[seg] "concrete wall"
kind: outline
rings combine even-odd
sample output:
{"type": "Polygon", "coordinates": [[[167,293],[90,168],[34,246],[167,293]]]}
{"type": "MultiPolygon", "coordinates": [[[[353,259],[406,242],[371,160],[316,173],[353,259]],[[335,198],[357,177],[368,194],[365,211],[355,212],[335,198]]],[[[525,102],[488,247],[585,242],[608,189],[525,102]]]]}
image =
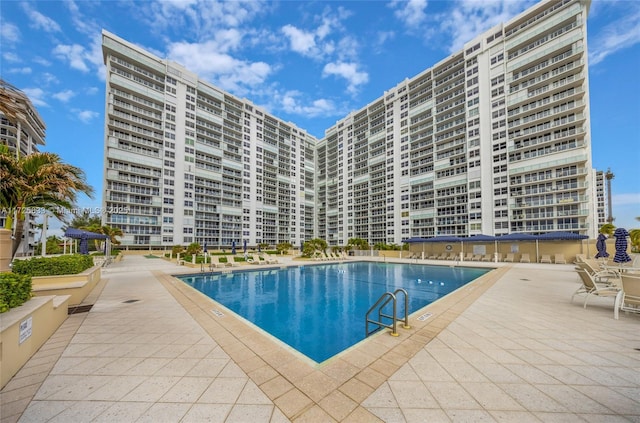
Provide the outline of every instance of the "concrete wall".
{"type": "Polygon", "coordinates": [[[76,305],[80,304],[94,288],[101,279],[101,266],[95,266],[81,273],[73,275],[41,276],[32,278],[32,291],[35,296],[66,295],[70,295],[68,305],[76,305]]]}
{"type": "Polygon", "coordinates": [[[0,389],[5,386],[24,364],[28,361],[59,327],[67,317],[68,296],[47,296],[45,297],[35,297],[18,307],[12,309],[1,315],[0,324],[0,389]],[[20,342],[21,332],[25,335],[25,330],[20,329],[21,324],[25,328],[30,324],[30,335],[20,342]]]}
{"type": "Polygon", "coordinates": [[[7,229],[0,229],[0,272],[5,272],[10,271],[9,265],[12,260],[12,250],[11,231],[7,229]]]}

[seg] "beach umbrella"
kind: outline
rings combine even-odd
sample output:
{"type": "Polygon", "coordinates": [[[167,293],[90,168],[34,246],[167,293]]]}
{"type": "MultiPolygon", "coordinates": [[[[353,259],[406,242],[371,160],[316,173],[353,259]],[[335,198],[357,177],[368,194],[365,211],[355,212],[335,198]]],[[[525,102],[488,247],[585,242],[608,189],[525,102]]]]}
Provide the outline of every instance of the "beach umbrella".
{"type": "Polygon", "coordinates": [[[261,251],[261,247],[259,243],[258,245],[258,251],[260,254],[261,251]]]}
{"type": "Polygon", "coordinates": [[[80,240],[79,251],[80,249],[80,254],[88,254],[88,237],[85,235],[87,234],[82,234],[80,240]]]}
{"type": "Polygon", "coordinates": [[[614,233],[614,237],[616,238],[615,245],[615,250],[616,250],[613,261],[616,263],[625,263],[631,261],[630,257],[626,251],[627,249],[627,238],[629,234],[626,229],[622,228],[617,228],[614,233]]]}
{"type": "Polygon", "coordinates": [[[236,253],[236,242],[234,241],[232,241],[232,250],[231,252],[234,256],[236,253]]]}
{"type": "Polygon", "coordinates": [[[207,244],[205,241],[203,249],[203,253],[207,253],[208,252],[207,248],[207,244]]]}
{"type": "Polygon", "coordinates": [[[599,234],[596,244],[597,253],[594,258],[608,258],[609,254],[606,250],[606,239],[607,237],[603,234],[599,234]]]}
{"type": "Polygon", "coordinates": [[[245,238],[243,241],[243,252],[246,256],[247,250],[247,241],[245,238]]]}

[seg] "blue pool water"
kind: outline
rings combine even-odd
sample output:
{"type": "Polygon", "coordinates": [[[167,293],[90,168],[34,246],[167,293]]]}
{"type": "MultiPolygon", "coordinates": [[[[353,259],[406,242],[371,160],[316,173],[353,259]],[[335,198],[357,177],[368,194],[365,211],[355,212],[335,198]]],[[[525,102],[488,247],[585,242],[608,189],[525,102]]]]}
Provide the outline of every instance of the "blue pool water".
{"type": "MultiPolygon", "coordinates": [[[[178,278],[292,347],[316,362],[321,362],[348,348],[365,338],[365,315],[369,308],[386,292],[392,292],[403,287],[409,294],[409,314],[416,311],[486,273],[491,269],[367,262],[355,262],[291,267],[267,270],[237,271],[225,274],[183,275],[178,278]]],[[[404,312],[404,299],[400,294],[398,304],[398,315],[402,316],[404,312]]],[[[391,314],[391,305],[385,312],[391,314]]]]}

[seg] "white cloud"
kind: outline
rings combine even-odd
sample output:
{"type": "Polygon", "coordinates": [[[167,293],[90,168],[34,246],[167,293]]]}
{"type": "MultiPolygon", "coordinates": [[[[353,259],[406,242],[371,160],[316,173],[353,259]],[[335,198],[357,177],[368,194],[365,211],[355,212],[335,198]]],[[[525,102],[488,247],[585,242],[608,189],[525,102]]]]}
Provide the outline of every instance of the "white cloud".
{"type": "Polygon", "coordinates": [[[408,0],[410,1],[393,0],[388,6],[395,9],[394,14],[398,19],[404,23],[404,25],[411,29],[418,29],[426,20],[427,16],[425,12],[427,5],[427,0],[408,0]]]}
{"type": "Polygon", "coordinates": [[[354,63],[337,62],[335,63],[330,63],[326,64],[323,70],[323,76],[327,76],[331,75],[340,77],[346,79],[348,82],[348,91],[354,94],[357,90],[358,86],[368,82],[368,74],[365,72],[358,71],[358,65],[354,63]]]}
{"type": "Polygon", "coordinates": [[[12,52],[4,52],[2,56],[5,61],[8,62],[13,63],[17,63],[21,62],[21,61],[20,57],[16,54],[12,52]]]}
{"type": "Polygon", "coordinates": [[[300,98],[303,95],[297,91],[289,91],[281,95],[277,96],[276,100],[279,104],[278,107],[287,113],[297,115],[308,117],[329,116],[336,115],[336,108],[333,102],[327,99],[318,99],[311,101],[307,104],[302,104],[300,98]]]}
{"type": "Polygon", "coordinates": [[[8,73],[13,74],[30,74],[32,73],[32,69],[29,67],[22,67],[20,68],[12,68],[8,70],[8,73]]]}
{"type": "Polygon", "coordinates": [[[44,15],[31,7],[30,3],[22,2],[22,7],[25,12],[30,20],[30,25],[32,28],[45,30],[43,31],[47,32],[60,32],[61,29],[58,23],[54,20],[44,15]]]}
{"type": "Polygon", "coordinates": [[[352,57],[355,55],[353,46],[358,46],[354,39],[347,37],[337,41],[329,38],[334,33],[343,29],[342,21],[349,17],[351,13],[341,7],[334,11],[328,8],[320,15],[313,18],[318,22],[316,29],[305,30],[289,24],[282,27],[281,32],[287,37],[290,49],[295,52],[304,56],[316,59],[320,59],[338,52],[341,57],[352,57]],[[336,44],[348,48],[343,52],[340,48],[336,48],[336,44]]]}
{"type": "Polygon", "coordinates": [[[52,97],[62,102],[68,102],[70,99],[76,95],[76,93],[71,90],[65,90],[59,92],[52,95],[52,97]]]}
{"type": "Polygon", "coordinates": [[[625,6],[628,6],[626,12],[620,20],[611,23],[604,27],[601,32],[593,34],[589,44],[589,65],[595,65],[603,61],[606,57],[619,51],[640,43],[640,7],[635,3],[625,2],[625,6]]]}
{"type": "Polygon", "coordinates": [[[262,84],[272,71],[271,66],[263,62],[250,62],[237,59],[224,52],[230,48],[229,37],[223,36],[219,39],[201,43],[193,43],[181,42],[169,44],[167,54],[168,58],[177,62],[206,79],[226,90],[242,95],[247,93],[247,86],[254,86],[262,84]]]}
{"type": "Polygon", "coordinates": [[[99,113],[98,113],[94,111],[86,110],[72,109],[72,112],[75,113],[77,118],[82,122],[86,124],[90,123],[99,116],[99,113]]]}
{"type": "Polygon", "coordinates": [[[85,62],[88,54],[83,46],[78,44],[68,45],[64,45],[60,44],[55,47],[52,53],[57,57],[68,62],[69,66],[75,69],[79,70],[83,72],[88,72],[89,68],[85,62]]]}
{"type": "Polygon", "coordinates": [[[640,193],[627,193],[623,194],[612,194],[612,203],[615,203],[617,205],[638,205],[638,213],[640,216],[640,193]]]}
{"type": "Polygon", "coordinates": [[[223,28],[237,28],[249,22],[270,7],[265,1],[224,1],[202,0],[168,1],[161,0],[148,3],[142,10],[144,14],[143,19],[150,21],[150,27],[165,36],[168,30],[174,29],[179,32],[183,38],[186,33],[202,41],[207,40],[211,35],[223,28]]]}
{"type": "Polygon", "coordinates": [[[33,59],[34,62],[43,66],[51,66],[51,62],[48,60],[44,58],[38,56],[33,59]]]}
{"type": "Polygon", "coordinates": [[[25,88],[20,90],[25,93],[34,106],[44,107],[48,107],[48,105],[44,99],[46,93],[40,88],[25,88]]]}
{"type": "Polygon", "coordinates": [[[291,50],[305,56],[316,56],[318,50],[315,41],[315,34],[301,30],[291,25],[287,25],[282,28],[282,31],[289,40],[291,50]]]}
{"type": "Polygon", "coordinates": [[[2,40],[2,44],[6,46],[6,43],[15,43],[20,40],[21,34],[19,28],[15,25],[9,22],[3,22],[0,26],[0,39],[2,40]]]}
{"type": "Polygon", "coordinates": [[[100,90],[96,87],[90,87],[86,89],[85,92],[88,95],[94,95],[98,93],[99,91],[100,90]]]}
{"type": "Polygon", "coordinates": [[[46,73],[41,74],[40,78],[41,78],[44,85],[46,85],[57,84],[59,81],[56,76],[48,72],[44,72],[46,73]]]}

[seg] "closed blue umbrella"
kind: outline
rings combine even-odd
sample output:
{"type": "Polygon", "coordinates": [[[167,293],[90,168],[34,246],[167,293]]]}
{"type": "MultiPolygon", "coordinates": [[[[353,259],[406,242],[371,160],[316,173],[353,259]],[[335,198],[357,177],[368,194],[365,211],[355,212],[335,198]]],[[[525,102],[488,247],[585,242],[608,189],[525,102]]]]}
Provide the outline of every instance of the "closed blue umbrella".
{"type": "Polygon", "coordinates": [[[261,246],[262,245],[258,244],[258,252],[261,252],[261,246]]]}
{"type": "Polygon", "coordinates": [[[626,229],[622,228],[617,228],[614,233],[614,237],[616,238],[615,245],[616,250],[613,261],[617,263],[625,263],[631,261],[630,257],[626,251],[627,249],[627,238],[629,234],[626,229]]]}
{"type": "Polygon", "coordinates": [[[206,242],[204,243],[203,252],[206,253],[208,252],[207,248],[207,244],[206,242]]]}
{"type": "Polygon", "coordinates": [[[232,251],[231,251],[234,256],[236,253],[236,242],[234,241],[232,241],[232,251]]]}
{"type": "Polygon", "coordinates": [[[247,239],[243,240],[243,252],[246,256],[247,248],[247,240],[245,240],[247,239]]]}
{"type": "Polygon", "coordinates": [[[611,255],[606,251],[606,236],[603,234],[599,234],[596,244],[596,248],[598,252],[595,256],[595,258],[607,258],[611,255]]]}
{"type": "Polygon", "coordinates": [[[82,234],[80,240],[79,248],[80,252],[80,254],[84,254],[84,255],[88,254],[88,238],[86,234],[82,234]]]}

